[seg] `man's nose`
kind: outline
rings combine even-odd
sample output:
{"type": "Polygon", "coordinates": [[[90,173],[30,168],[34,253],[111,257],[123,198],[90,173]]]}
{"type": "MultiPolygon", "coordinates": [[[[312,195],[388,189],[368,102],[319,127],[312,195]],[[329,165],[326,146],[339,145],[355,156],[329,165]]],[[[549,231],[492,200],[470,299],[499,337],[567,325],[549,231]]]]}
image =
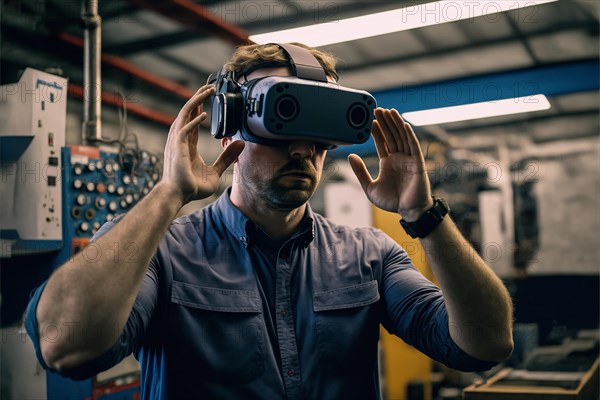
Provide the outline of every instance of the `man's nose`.
{"type": "Polygon", "coordinates": [[[309,158],[313,156],[315,152],[315,145],[313,142],[305,141],[292,141],[289,146],[289,154],[294,158],[309,158]]]}

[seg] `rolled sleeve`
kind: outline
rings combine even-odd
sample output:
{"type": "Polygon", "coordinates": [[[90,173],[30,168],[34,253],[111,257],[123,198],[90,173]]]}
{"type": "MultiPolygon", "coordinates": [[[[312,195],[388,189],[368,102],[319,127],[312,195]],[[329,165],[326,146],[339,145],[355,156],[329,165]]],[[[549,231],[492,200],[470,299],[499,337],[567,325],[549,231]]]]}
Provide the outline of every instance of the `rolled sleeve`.
{"type": "Polygon", "coordinates": [[[438,345],[439,359],[437,354],[430,356],[434,359],[443,363],[447,366],[451,368],[467,372],[476,371],[485,371],[490,369],[497,365],[497,362],[481,360],[473,357],[460,348],[451,337],[449,329],[448,315],[445,305],[442,303],[435,315],[435,329],[438,333],[438,345]]]}
{"type": "Polygon", "coordinates": [[[34,346],[36,356],[41,365],[45,369],[50,369],[45,362],[41,354],[40,339],[38,324],[36,316],[36,312],[40,297],[48,281],[46,281],[31,293],[31,297],[25,312],[25,326],[27,334],[30,336],[34,346]]]}
{"type": "MultiPolygon", "coordinates": [[[[158,296],[158,262],[155,254],[151,260],[126,324],[118,339],[110,349],[100,356],[76,367],[58,371],[49,367],[45,362],[41,353],[41,340],[50,340],[44,337],[44,329],[41,336],[36,314],[37,307],[47,281],[33,291],[25,313],[25,326],[28,334],[32,340],[37,358],[43,368],[49,371],[74,380],[80,380],[87,379],[115,365],[140,347],[146,331],[152,319],[158,296]]],[[[113,222],[105,223],[91,240],[95,240],[110,230],[116,224],[113,222]]],[[[58,334],[72,334],[68,330],[68,326],[63,327],[51,327],[57,329],[58,334]]]]}
{"type": "Polygon", "coordinates": [[[498,363],[476,359],[465,352],[456,344],[450,335],[447,310],[444,303],[443,295],[440,289],[424,277],[414,266],[405,251],[399,246],[394,243],[390,252],[384,263],[383,278],[383,296],[386,313],[386,319],[383,324],[386,329],[431,358],[442,363],[451,368],[464,371],[481,371],[490,369],[498,363]]]}
{"type": "MultiPolygon", "coordinates": [[[[97,373],[107,369],[119,362],[124,357],[120,357],[118,343],[101,356],[96,359],[81,365],[76,368],[58,371],[49,367],[45,362],[41,353],[41,340],[51,340],[40,336],[40,332],[36,316],[37,305],[47,282],[45,282],[33,292],[25,314],[25,326],[28,334],[32,340],[34,347],[36,356],[41,366],[45,369],[49,371],[74,380],[81,380],[89,378],[97,373]]],[[[63,330],[59,327],[51,327],[57,329],[59,334],[64,334],[63,330]]]]}

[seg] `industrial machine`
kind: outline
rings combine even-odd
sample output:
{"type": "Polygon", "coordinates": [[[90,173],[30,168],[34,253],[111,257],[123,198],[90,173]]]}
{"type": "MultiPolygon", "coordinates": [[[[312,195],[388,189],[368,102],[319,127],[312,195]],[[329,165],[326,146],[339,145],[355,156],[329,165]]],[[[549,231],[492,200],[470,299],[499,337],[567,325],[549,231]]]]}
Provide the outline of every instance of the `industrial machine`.
{"type": "Polygon", "coordinates": [[[0,251],[3,281],[1,299],[2,329],[3,339],[1,345],[2,397],[13,398],[81,399],[110,398],[139,398],[138,369],[120,364],[113,375],[76,382],[42,371],[33,354],[33,347],[20,322],[30,291],[46,279],[51,272],[62,265],[75,254],[82,251],[89,260],[99,256],[89,244],[91,238],[103,223],[128,210],[150,191],[161,176],[157,157],[139,149],[136,137],[135,146],[126,145],[127,137],[109,141],[103,138],[101,126],[101,92],[102,88],[100,59],[101,37],[101,19],[98,14],[98,1],[82,1],[81,15],[84,29],[84,86],[82,143],[101,146],[65,146],[67,86],[66,78],[27,68],[17,83],[0,86],[0,169],[2,180],[0,188],[0,251]],[[113,376],[123,376],[123,371],[129,375],[125,382],[113,376]]]}
{"type": "Polygon", "coordinates": [[[0,86],[2,105],[0,109],[0,167],[2,183],[0,187],[0,196],[2,203],[0,210],[0,253],[1,257],[57,251],[62,247],[62,204],[61,195],[62,183],[60,174],[61,156],[60,148],[65,145],[66,105],[67,79],[41,71],[27,68],[17,83],[0,86]]]}
{"type": "MultiPolygon", "coordinates": [[[[104,398],[123,389],[134,396],[140,382],[134,377],[137,370],[130,360],[126,368],[121,367],[118,371],[126,371],[130,376],[126,386],[119,385],[119,379],[91,379],[75,382],[47,372],[42,380],[31,344],[23,329],[17,326],[29,292],[76,253],[83,251],[86,258],[92,260],[100,256],[93,245],[88,247],[92,237],[104,223],[129,210],[152,189],[160,177],[160,166],[158,157],[140,149],[121,140],[107,141],[100,138],[93,143],[101,146],[65,145],[67,78],[27,68],[17,83],[0,87],[3,99],[0,113],[1,201],[0,238],[3,274],[13,282],[10,288],[2,287],[2,315],[11,317],[3,321],[3,358],[11,378],[19,387],[6,395],[54,399],[104,398]],[[26,389],[16,381],[32,383],[26,389]],[[15,349],[4,348],[9,345],[15,349]]],[[[135,249],[119,249],[124,254],[135,249]]]]}
{"type": "MultiPolygon", "coordinates": [[[[147,152],[121,146],[117,149],[75,145],[62,148],[63,213],[63,239],[65,244],[62,249],[54,258],[55,268],[82,250],[86,259],[93,260],[101,255],[93,245],[88,246],[92,237],[103,224],[118,215],[126,212],[151,190],[160,177],[158,158],[147,152]]],[[[97,379],[92,379],[81,382],[70,381],[53,374],[47,374],[48,399],[77,399],[82,392],[91,398],[107,398],[108,393],[119,393],[120,398],[125,398],[125,391],[133,396],[139,389],[139,379],[134,379],[125,385],[117,385],[115,380],[101,382],[97,379]]],[[[126,255],[136,249],[114,249],[126,255]]],[[[132,371],[131,365],[127,370],[132,371]]]]}
{"type": "Polygon", "coordinates": [[[83,249],[102,224],[113,219],[116,215],[126,212],[151,190],[160,177],[157,157],[146,152],[123,148],[119,151],[102,150],[97,147],[73,145],[62,149],[64,196],[63,208],[65,228],[64,233],[68,253],[75,254],[83,249]]]}

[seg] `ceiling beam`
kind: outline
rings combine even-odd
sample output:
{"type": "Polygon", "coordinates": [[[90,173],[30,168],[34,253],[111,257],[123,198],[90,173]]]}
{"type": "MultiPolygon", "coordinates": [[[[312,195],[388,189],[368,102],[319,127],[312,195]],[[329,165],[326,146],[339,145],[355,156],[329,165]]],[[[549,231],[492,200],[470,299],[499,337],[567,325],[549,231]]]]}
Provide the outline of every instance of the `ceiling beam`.
{"type": "Polygon", "coordinates": [[[160,49],[184,43],[203,37],[197,31],[184,30],[161,35],[153,36],[141,39],[110,45],[103,46],[106,52],[117,55],[132,55],[141,52],[152,51],[156,51],[160,49]]]}
{"type": "Polygon", "coordinates": [[[237,26],[224,21],[212,13],[204,7],[189,0],[165,0],[161,1],[147,0],[128,0],[133,4],[146,9],[149,9],[174,20],[188,27],[222,39],[236,45],[252,43],[247,32],[243,29],[237,26]]]}
{"type": "MultiPolygon", "coordinates": [[[[83,39],[68,33],[62,32],[56,34],[53,37],[53,33],[37,31],[33,32],[9,25],[10,24],[3,24],[2,32],[5,40],[7,39],[23,44],[29,48],[35,48],[41,51],[47,51],[52,48],[53,56],[60,55],[78,64],[82,62],[82,55],[84,43],[83,39]]],[[[108,54],[102,54],[102,61],[103,65],[117,69],[174,95],[181,98],[188,99],[196,92],[179,84],[159,76],[135,65],[122,58],[108,54]]]]}
{"type": "MultiPolygon", "coordinates": [[[[60,0],[46,0],[43,2],[47,7],[47,12],[43,18],[53,17],[60,22],[62,30],[68,31],[71,28],[79,29],[81,25],[81,19],[80,15],[81,7],[81,1],[77,0],[70,1],[60,0]]],[[[120,1],[100,1],[98,5],[100,15],[103,20],[118,19],[127,19],[129,15],[134,14],[140,9],[136,6],[120,1]]]]}
{"type": "Polygon", "coordinates": [[[115,18],[120,18],[124,16],[133,14],[138,11],[138,7],[131,4],[124,3],[117,7],[114,7],[108,10],[105,9],[108,3],[109,2],[100,2],[99,5],[100,9],[99,13],[103,20],[109,20],[115,18]]]}
{"type": "MultiPolygon", "coordinates": [[[[287,10],[296,7],[293,3],[286,3],[277,7],[277,3],[273,2],[266,12],[268,13],[267,17],[253,21],[239,22],[238,27],[250,32],[258,32],[276,27],[280,27],[292,23],[299,26],[338,20],[340,15],[372,13],[374,9],[373,3],[365,2],[330,2],[320,6],[314,6],[307,10],[290,15],[287,10]]],[[[188,29],[127,42],[106,49],[113,54],[133,54],[150,49],[154,50],[175,45],[179,45],[191,41],[205,39],[208,35],[202,35],[196,30],[188,29]]],[[[216,15],[222,14],[218,7],[225,5],[217,4],[212,8],[206,11],[216,15]]],[[[394,9],[398,6],[394,5],[386,8],[394,9]]],[[[244,7],[244,3],[240,3],[240,7],[244,7]]],[[[378,7],[376,11],[382,11],[378,7]]]]}
{"type": "MultiPolygon", "coordinates": [[[[54,1],[48,0],[46,4],[46,11],[43,15],[49,15],[32,24],[18,23],[25,18],[8,18],[2,13],[3,28],[7,25],[11,28],[16,29],[20,29],[25,36],[37,35],[38,39],[33,43],[35,47],[40,40],[44,42],[44,45],[40,47],[42,51],[47,51],[51,48],[60,47],[62,46],[53,46],[56,42],[50,43],[46,36],[53,36],[61,32],[71,33],[74,37],[80,33],[81,18],[78,14],[80,10],[76,7],[73,9],[74,3],[64,2],[55,3],[54,1]],[[77,29],[67,29],[72,25],[76,25],[77,29]]],[[[154,52],[153,55],[183,70],[186,75],[190,75],[208,77],[210,72],[204,71],[199,69],[195,66],[160,52],[154,52]]],[[[102,8],[103,12],[102,17],[106,21],[105,15],[108,14],[108,18],[113,17],[117,18],[123,15],[137,12],[140,8],[124,2],[120,7],[114,7],[106,9],[106,4],[102,8]]],[[[23,5],[23,11],[29,12],[28,18],[34,22],[41,10],[27,8],[23,5]]],[[[25,41],[18,35],[13,35],[13,39],[17,42],[22,43],[25,41]]],[[[118,55],[110,51],[110,48],[103,46],[103,53],[118,55]]],[[[81,54],[77,52],[73,57],[81,58],[81,54]]],[[[148,47],[142,46],[141,51],[149,50],[148,47]]],[[[67,46],[72,54],[73,47],[67,46]]],[[[177,97],[181,96],[175,93],[177,97]]]]}
{"type": "Polygon", "coordinates": [[[600,62],[596,59],[581,60],[546,64],[539,66],[475,75],[418,85],[412,84],[373,93],[377,100],[379,106],[383,107],[400,109],[404,112],[425,110],[483,102],[537,95],[555,96],[572,93],[592,91],[600,89],[600,62]]]}
{"type": "MultiPolygon", "coordinates": [[[[165,113],[163,111],[147,107],[139,103],[127,102],[127,113],[139,116],[151,121],[162,125],[169,126],[172,124],[176,117],[177,116],[165,113]]],[[[118,107],[123,107],[123,98],[110,92],[102,91],[101,96],[102,105],[108,105],[118,107]]],[[[68,93],[78,98],[83,99],[84,95],[84,90],[83,86],[69,82],[68,87],[68,93]]]]}
{"type": "MultiPolygon", "coordinates": [[[[102,53],[101,58],[103,65],[113,67],[164,90],[182,98],[189,99],[195,92],[175,82],[171,81],[139,67],[118,56],[102,53]]],[[[60,40],[69,44],[83,49],[84,45],[83,39],[67,33],[63,32],[57,35],[60,40]]]]}
{"type": "Polygon", "coordinates": [[[540,65],[541,63],[530,43],[528,35],[524,34],[513,19],[509,12],[506,19],[515,37],[522,41],[521,42],[527,53],[535,65],[540,65]]]}
{"type": "MultiPolygon", "coordinates": [[[[405,55],[379,60],[375,63],[371,60],[359,63],[347,65],[340,65],[338,73],[347,73],[375,67],[385,66],[435,57],[468,50],[477,50],[496,45],[505,44],[521,40],[521,37],[517,35],[512,35],[495,39],[480,39],[469,44],[449,47],[433,51],[409,55],[405,55]]],[[[569,22],[527,34],[527,38],[531,38],[536,37],[573,30],[588,30],[597,36],[598,28],[598,22],[588,22],[583,24],[580,22],[569,22]]]]}

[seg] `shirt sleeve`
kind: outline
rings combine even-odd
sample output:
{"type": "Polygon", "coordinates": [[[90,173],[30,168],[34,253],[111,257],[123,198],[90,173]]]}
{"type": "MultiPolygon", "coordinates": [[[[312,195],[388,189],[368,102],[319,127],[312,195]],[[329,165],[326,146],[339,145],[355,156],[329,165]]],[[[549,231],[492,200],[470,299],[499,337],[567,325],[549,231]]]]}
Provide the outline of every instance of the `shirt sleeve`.
{"type": "Polygon", "coordinates": [[[386,316],[383,324],[387,331],[396,335],[431,358],[442,363],[451,368],[463,371],[481,371],[488,370],[498,363],[474,358],[461,349],[453,340],[449,331],[448,315],[441,290],[421,274],[414,266],[407,253],[389,237],[390,250],[384,261],[382,278],[383,288],[383,298],[386,316]]]}
{"type": "MultiPolygon", "coordinates": [[[[155,255],[151,260],[130,315],[122,332],[118,339],[112,347],[99,357],[74,368],[58,371],[51,368],[45,363],[41,354],[40,340],[51,340],[44,337],[44,331],[41,338],[36,314],[37,306],[42,293],[48,281],[33,291],[25,313],[25,324],[26,330],[33,342],[37,358],[43,368],[60,375],[75,380],[81,380],[89,378],[115,365],[133,352],[139,350],[155,309],[158,295],[158,263],[155,255]]],[[[117,223],[112,221],[103,225],[93,237],[92,241],[96,240],[111,229],[117,223]]],[[[60,334],[73,334],[78,327],[85,333],[85,327],[72,326],[54,327],[60,334]]]]}

